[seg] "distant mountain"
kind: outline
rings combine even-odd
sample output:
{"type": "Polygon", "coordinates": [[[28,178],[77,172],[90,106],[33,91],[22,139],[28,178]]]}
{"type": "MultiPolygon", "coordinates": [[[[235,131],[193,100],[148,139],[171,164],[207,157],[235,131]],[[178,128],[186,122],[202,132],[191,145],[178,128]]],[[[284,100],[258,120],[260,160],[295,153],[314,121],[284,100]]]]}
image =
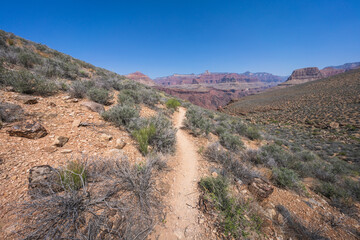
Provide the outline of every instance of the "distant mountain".
{"type": "Polygon", "coordinates": [[[280,84],[279,85],[279,86],[274,88],[280,88],[292,86],[324,78],[336,75],[354,69],[360,68],[360,62],[357,62],[353,63],[347,63],[342,65],[336,66],[332,66],[326,67],[320,70],[316,67],[311,67],[298,69],[294,70],[290,77],[284,82],[280,84]]]}
{"type": "Polygon", "coordinates": [[[278,76],[268,73],[263,72],[255,73],[248,72],[242,73],[226,73],[228,72],[220,73],[212,73],[208,71],[203,72],[205,73],[199,74],[174,74],[170,76],[156,78],[155,82],[163,86],[177,85],[192,84],[209,84],[232,83],[243,83],[260,82],[264,82],[268,83],[273,82],[282,82],[285,80],[283,76],[278,76]]]}
{"type": "Polygon", "coordinates": [[[128,78],[137,82],[150,86],[155,86],[156,84],[151,78],[144,74],[138,71],[137,72],[131,73],[125,76],[128,78]]]}

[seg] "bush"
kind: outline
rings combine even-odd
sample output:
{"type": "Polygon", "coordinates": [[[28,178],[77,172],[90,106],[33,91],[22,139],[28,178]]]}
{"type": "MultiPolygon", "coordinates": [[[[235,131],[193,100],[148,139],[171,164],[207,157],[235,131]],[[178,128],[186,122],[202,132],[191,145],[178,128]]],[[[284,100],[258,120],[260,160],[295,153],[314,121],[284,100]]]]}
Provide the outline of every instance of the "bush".
{"type": "Polygon", "coordinates": [[[248,126],[244,123],[241,121],[235,121],[233,124],[232,128],[240,135],[243,136],[245,136],[252,140],[260,139],[262,138],[260,133],[258,129],[256,127],[252,126],[248,126]]]}
{"type": "Polygon", "coordinates": [[[139,144],[139,148],[140,152],[144,155],[146,155],[148,154],[148,150],[149,140],[155,135],[156,131],[155,125],[151,124],[149,126],[142,128],[133,132],[133,135],[139,144]]]}
{"type": "Polygon", "coordinates": [[[274,167],[278,166],[283,167],[287,167],[290,162],[294,159],[292,155],[286,151],[280,146],[275,144],[269,144],[271,145],[266,145],[262,147],[261,148],[256,163],[261,163],[266,165],[270,167],[274,167]]]}
{"type": "Polygon", "coordinates": [[[139,118],[139,111],[135,107],[128,105],[117,105],[102,114],[102,117],[107,121],[113,122],[116,126],[128,126],[135,118],[139,118]]]}
{"type": "Polygon", "coordinates": [[[233,197],[229,194],[228,187],[229,184],[225,178],[219,175],[217,178],[210,177],[202,178],[199,183],[201,189],[203,190],[204,194],[205,201],[210,201],[214,206],[220,213],[219,215],[220,220],[221,228],[224,231],[225,235],[235,239],[239,239],[242,237],[247,237],[249,233],[246,231],[255,231],[257,234],[260,231],[262,223],[261,219],[249,209],[249,202],[244,202],[233,197]]]}
{"type": "Polygon", "coordinates": [[[225,132],[220,135],[220,141],[221,145],[228,149],[228,150],[236,152],[244,148],[244,145],[242,141],[240,140],[239,136],[234,135],[227,132],[225,132]]]}
{"type": "Polygon", "coordinates": [[[278,186],[284,188],[294,189],[298,189],[299,187],[299,181],[297,173],[290,169],[285,168],[281,167],[282,168],[277,168],[273,169],[273,176],[272,174],[273,179],[278,186]]]}
{"type": "Polygon", "coordinates": [[[206,111],[198,107],[191,106],[187,111],[186,114],[186,119],[184,123],[185,127],[186,127],[196,136],[203,135],[207,135],[209,134],[212,127],[212,123],[210,119],[207,116],[207,115],[206,111]]]}
{"type": "Polygon", "coordinates": [[[60,175],[61,185],[66,189],[73,190],[77,190],[85,186],[87,180],[87,176],[86,167],[85,163],[78,160],[74,161],[69,161],[65,168],[61,169],[60,170],[60,175]]]}
{"type": "Polygon", "coordinates": [[[177,100],[178,99],[172,98],[166,101],[166,107],[169,109],[177,110],[180,105],[181,107],[181,103],[177,100]]]}
{"type": "Polygon", "coordinates": [[[90,88],[87,92],[87,95],[90,99],[91,100],[98,103],[105,105],[109,105],[112,98],[108,90],[102,88],[92,87],[94,88],[90,88]]]}
{"type": "Polygon", "coordinates": [[[149,123],[149,124],[154,126],[156,130],[155,134],[150,138],[149,143],[154,147],[156,151],[159,151],[165,153],[171,153],[175,151],[176,135],[176,130],[173,126],[171,121],[166,117],[162,114],[158,114],[157,116],[150,118],[149,123]]]}
{"type": "Polygon", "coordinates": [[[141,96],[139,91],[137,91],[130,89],[124,89],[126,90],[122,90],[118,95],[118,100],[120,104],[140,104],[141,102],[141,96]]]}
{"type": "Polygon", "coordinates": [[[87,91],[91,88],[95,86],[95,83],[92,81],[74,81],[71,86],[70,89],[70,96],[74,98],[82,98],[86,97],[87,91]]]}
{"type": "Polygon", "coordinates": [[[10,72],[9,73],[6,77],[5,83],[10,86],[14,87],[14,90],[21,93],[30,94],[48,95],[52,94],[57,90],[57,86],[52,82],[48,81],[41,77],[37,75],[31,73],[27,71],[22,70],[17,72],[16,71],[10,72]]]}
{"type": "Polygon", "coordinates": [[[40,64],[41,62],[41,58],[39,58],[36,54],[32,53],[20,52],[19,56],[18,54],[19,62],[19,63],[23,65],[24,67],[29,68],[33,68],[35,64],[40,64]]]}

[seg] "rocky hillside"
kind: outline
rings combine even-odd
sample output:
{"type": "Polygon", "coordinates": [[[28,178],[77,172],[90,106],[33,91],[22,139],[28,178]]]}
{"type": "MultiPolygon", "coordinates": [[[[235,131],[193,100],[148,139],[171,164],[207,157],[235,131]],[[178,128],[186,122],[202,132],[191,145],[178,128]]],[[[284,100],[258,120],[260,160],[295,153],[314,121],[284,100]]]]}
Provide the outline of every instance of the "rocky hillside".
{"type": "Polygon", "coordinates": [[[260,82],[281,82],[285,79],[279,76],[273,75],[269,73],[256,73],[246,72],[242,74],[236,73],[213,73],[206,71],[205,73],[199,74],[175,74],[170,76],[157,78],[154,80],[159,84],[165,86],[175,85],[192,84],[210,84],[231,83],[237,83],[260,82]]]}
{"type": "Polygon", "coordinates": [[[137,71],[138,72],[131,73],[126,75],[127,78],[135,81],[148,86],[155,86],[156,84],[151,78],[146,75],[142,73],[137,71]]]}

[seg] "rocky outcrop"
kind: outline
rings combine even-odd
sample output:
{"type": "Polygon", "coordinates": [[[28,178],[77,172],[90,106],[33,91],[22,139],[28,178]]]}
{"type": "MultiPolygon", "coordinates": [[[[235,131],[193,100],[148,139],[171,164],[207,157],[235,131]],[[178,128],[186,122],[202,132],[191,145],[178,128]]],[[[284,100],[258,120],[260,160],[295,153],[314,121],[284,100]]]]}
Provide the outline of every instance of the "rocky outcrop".
{"type": "Polygon", "coordinates": [[[262,200],[269,197],[273,192],[274,191],[274,187],[268,182],[260,178],[255,178],[248,184],[248,188],[250,192],[254,195],[260,200],[262,200]]]}
{"type": "Polygon", "coordinates": [[[151,78],[146,75],[142,73],[137,71],[138,72],[131,73],[125,76],[128,78],[137,82],[150,86],[155,86],[156,84],[151,78]]]}
{"type": "Polygon", "coordinates": [[[5,122],[12,122],[21,120],[24,116],[24,110],[18,105],[13,104],[9,103],[0,103],[0,121],[5,122]]]}
{"type": "Polygon", "coordinates": [[[35,121],[29,120],[26,121],[26,122],[15,125],[9,130],[8,131],[9,135],[12,136],[22,137],[30,139],[38,139],[44,137],[48,134],[46,129],[39,123],[35,121]]]}
{"type": "Polygon", "coordinates": [[[69,138],[67,137],[61,136],[57,136],[54,141],[54,144],[53,145],[57,147],[62,147],[68,142],[69,138]]]}
{"type": "Polygon", "coordinates": [[[324,77],[320,71],[317,67],[309,67],[307,68],[303,68],[295,70],[293,72],[289,78],[288,79],[288,80],[278,86],[292,86],[308,82],[320,79],[324,77]]]}

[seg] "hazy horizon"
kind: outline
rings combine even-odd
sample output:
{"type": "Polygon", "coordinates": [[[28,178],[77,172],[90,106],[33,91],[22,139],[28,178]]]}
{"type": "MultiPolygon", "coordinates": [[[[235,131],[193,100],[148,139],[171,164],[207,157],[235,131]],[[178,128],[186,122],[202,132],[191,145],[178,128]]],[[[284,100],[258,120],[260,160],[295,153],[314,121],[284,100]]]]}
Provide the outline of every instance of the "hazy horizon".
{"type": "Polygon", "coordinates": [[[323,67],[359,61],[360,51],[360,25],[360,2],[355,0],[343,1],[273,1],[263,1],[180,1],[159,1],[113,2],[103,1],[99,3],[88,1],[62,1],[60,5],[43,1],[36,4],[24,1],[2,3],[4,10],[0,17],[0,29],[35,42],[39,42],[59,51],[98,66],[123,74],[139,71],[153,78],[167,76],[176,73],[180,74],[201,73],[207,70],[211,72],[266,72],[282,76],[289,76],[294,69],[306,67],[323,67]]]}

